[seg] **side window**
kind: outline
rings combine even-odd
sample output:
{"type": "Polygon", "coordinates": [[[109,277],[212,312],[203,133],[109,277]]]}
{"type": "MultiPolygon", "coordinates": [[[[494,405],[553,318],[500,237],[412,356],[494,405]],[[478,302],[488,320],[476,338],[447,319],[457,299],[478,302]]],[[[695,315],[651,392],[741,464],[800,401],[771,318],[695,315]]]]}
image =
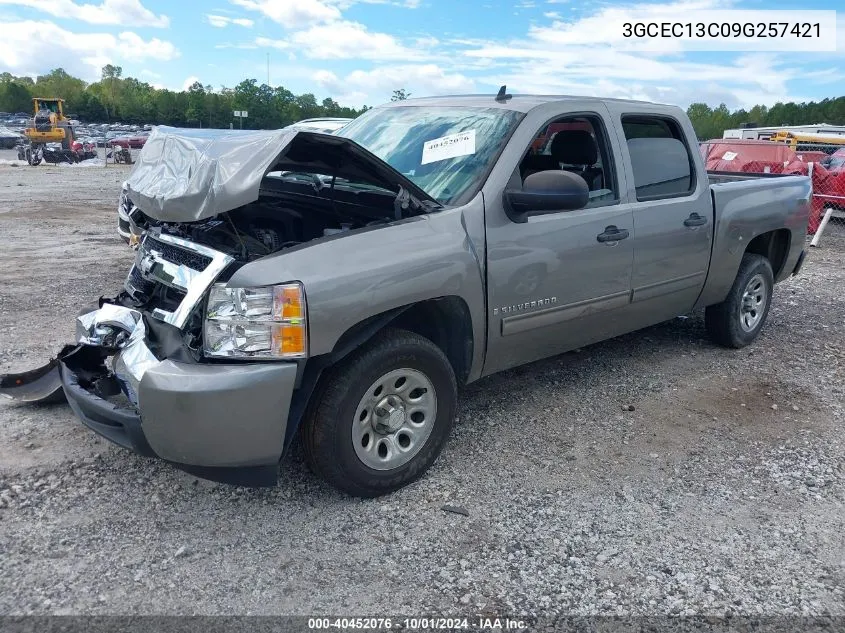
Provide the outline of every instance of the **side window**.
{"type": "Polygon", "coordinates": [[[549,170],[565,170],[579,175],[586,181],[590,192],[590,200],[587,207],[602,206],[618,202],[618,191],[612,158],[603,124],[598,115],[567,116],[553,121],[540,128],[520,166],[520,175],[523,181],[529,174],[549,170]]]}
{"type": "Polygon", "coordinates": [[[637,200],[652,200],[690,195],[695,189],[694,161],[677,122],[671,119],[652,116],[627,116],[622,118],[622,125],[627,143],[633,171],[637,200]]]}

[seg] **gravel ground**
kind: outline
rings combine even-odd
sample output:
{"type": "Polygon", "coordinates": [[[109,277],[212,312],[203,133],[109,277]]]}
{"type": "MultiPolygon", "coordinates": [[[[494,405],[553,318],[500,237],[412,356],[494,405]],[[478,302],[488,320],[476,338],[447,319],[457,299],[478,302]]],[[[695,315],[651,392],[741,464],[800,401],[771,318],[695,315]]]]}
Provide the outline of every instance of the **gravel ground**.
{"type": "MultiPolygon", "coordinates": [[[[801,276],[778,286],[767,326],[757,344],[738,352],[717,348],[706,340],[699,314],[485,379],[463,390],[457,427],[440,460],[423,480],[386,498],[367,501],[347,498],[317,481],[304,467],[299,446],[282,462],[280,486],[257,491],[209,483],[108,444],[76,422],[66,405],[39,407],[0,404],[0,613],[5,614],[435,614],[658,615],[662,614],[845,615],[845,458],[843,390],[845,355],[845,231],[835,230],[812,252],[801,276]]],[[[42,363],[72,337],[76,310],[120,285],[133,255],[115,234],[115,202],[126,168],[0,167],[0,371],[20,371],[42,363]]]]}

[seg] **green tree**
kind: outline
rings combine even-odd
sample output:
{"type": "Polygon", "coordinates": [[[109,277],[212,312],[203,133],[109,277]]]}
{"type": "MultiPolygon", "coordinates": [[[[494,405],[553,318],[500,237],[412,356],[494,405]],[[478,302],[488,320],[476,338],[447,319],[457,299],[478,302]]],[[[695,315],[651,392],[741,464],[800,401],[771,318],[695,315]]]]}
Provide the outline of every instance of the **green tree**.
{"type": "Polygon", "coordinates": [[[318,103],[315,96],[311,92],[295,97],[295,103],[299,111],[298,119],[308,119],[323,116],[323,112],[318,103]]]}
{"type": "Polygon", "coordinates": [[[411,93],[407,93],[403,87],[402,89],[394,90],[391,99],[394,102],[408,99],[411,95],[411,93]]]}
{"type": "Polygon", "coordinates": [[[58,68],[45,75],[37,76],[33,92],[38,96],[60,98],[66,100],[65,109],[67,113],[78,113],[79,106],[86,88],[86,83],[80,79],[70,75],[62,68],[58,68]]]}
{"type": "Polygon", "coordinates": [[[0,111],[13,113],[18,112],[25,112],[29,113],[32,109],[32,94],[28,86],[16,81],[0,81],[0,111]]]}
{"type": "Polygon", "coordinates": [[[122,67],[108,64],[101,69],[101,77],[102,81],[107,82],[109,87],[110,95],[110,103],[112,116],[116,110],[116,102],[115,98],[116,90],[116,84],[120,79],[122,75],[122,67]]]}
{"type": "Polygon", "coordinates": [[[185,117],[188,123],[192,123],[201,127],[203,122],[207,116],[206,99],[207,94],[204,86],[198,81],[192,84],[188,90],[188,106],[185,117]]]}

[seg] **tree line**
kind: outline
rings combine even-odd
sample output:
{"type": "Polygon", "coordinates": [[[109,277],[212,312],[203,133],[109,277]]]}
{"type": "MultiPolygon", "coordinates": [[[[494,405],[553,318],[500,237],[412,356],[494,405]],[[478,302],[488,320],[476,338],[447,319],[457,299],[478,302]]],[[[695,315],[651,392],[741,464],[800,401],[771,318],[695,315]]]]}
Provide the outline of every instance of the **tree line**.
{"type": "MultiPolygon", "coordinates": [[[[139,124],[162,124],[175,126],[227,128],[233,121],[233,110],[245,110],[249,113],[242,126],[253,129],[275,129],[306,118],[323,117],[355,117],[368,108],[357,109],[342,106],[329,97],[320,101],[311,93],[296,95],[282,86],[273,87],[253,79],[245,79],[233,88],[223,86],[216,88],[196,82],[185,91],[158,89],[133,77],[124,77],[122,67],[109,64],[103,67],[100,81],[89,84],[59,68],[37,78],[12,76],[9,72],[0,73],[0,111],[30,113],[32,96],[59,97],[66,100],[66,112],[85,122],[101,122],[116,121],[139,124]]],[[[690,105],[687,112],[700,140],[722,137],[723,130],[750,123],[762,126],[796,125],[822,123],[845,126],[845,96],[804,103],[777,103],[770,107],[760,105],[749,109],[729,110],[724,103],[713,109],[703,102],[690,105]]],[[[392,101],[405,99],[411,95],[403,89],[393,91],[392,101]]]]}
{"type": "Polygon", "coordinates": [[[159,124],[183,127],[229,128],[230,123],[241,124],[233,118],[233,111],[248,111],[248,118],[243,120],[243,127],[253,129],[276,129],[305,118],[324,117],[355,117],[368,108],[357,109],[342,106],[329,97],[320,101],[311,93],[296,95],[282,86],[273,87],[258,83],[256,79],[246,79],[233,88],[222,86],[218,89],[196,82],[186,90],[178,92],[154,87],[133,77],[124,77],[121,66],[108,65],[103,67],[100,81],[89,84],[59,68],[37,78],[12,76],[9,72],[0,73],[0,111],[12,113],[21,112],[32,113],[32,97],[54,97],[65,99],[65,113],[84,122],[117,122],[133,124],[159,124]]]}
{"type": "Polygon", "coordinates": [[[755,106],[749,110],[741,109],[732,112],[723,104],[714,109],[703,103],[695,103],[689,106],[687,113],[690,118],[700,141],[716,138],[721,138],[724,130],[739,127],[743,124],[750,124],[754,127],[763,127],[793,125],[810,125],[820,123],[826,123],[832,125],[845,125],[845,97],[835,97],[807,103],[777,103],[770,107],[761,105],[755,106]]]}

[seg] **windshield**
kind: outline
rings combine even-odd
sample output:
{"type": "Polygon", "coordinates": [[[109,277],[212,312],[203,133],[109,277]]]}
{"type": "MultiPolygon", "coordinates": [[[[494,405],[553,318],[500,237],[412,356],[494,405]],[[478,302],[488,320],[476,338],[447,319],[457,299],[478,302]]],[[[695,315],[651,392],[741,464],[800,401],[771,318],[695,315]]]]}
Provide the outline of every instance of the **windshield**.
{"type": "Polygon", "coordinates": [[[356,142],[396,169],[439,202],[448,205],[466,194],[473,195],[480,187],[485,176],[522,116],[519,112],[496,108],[441,106],[400,106],[366,111],[336,134],[356,142]]]}

